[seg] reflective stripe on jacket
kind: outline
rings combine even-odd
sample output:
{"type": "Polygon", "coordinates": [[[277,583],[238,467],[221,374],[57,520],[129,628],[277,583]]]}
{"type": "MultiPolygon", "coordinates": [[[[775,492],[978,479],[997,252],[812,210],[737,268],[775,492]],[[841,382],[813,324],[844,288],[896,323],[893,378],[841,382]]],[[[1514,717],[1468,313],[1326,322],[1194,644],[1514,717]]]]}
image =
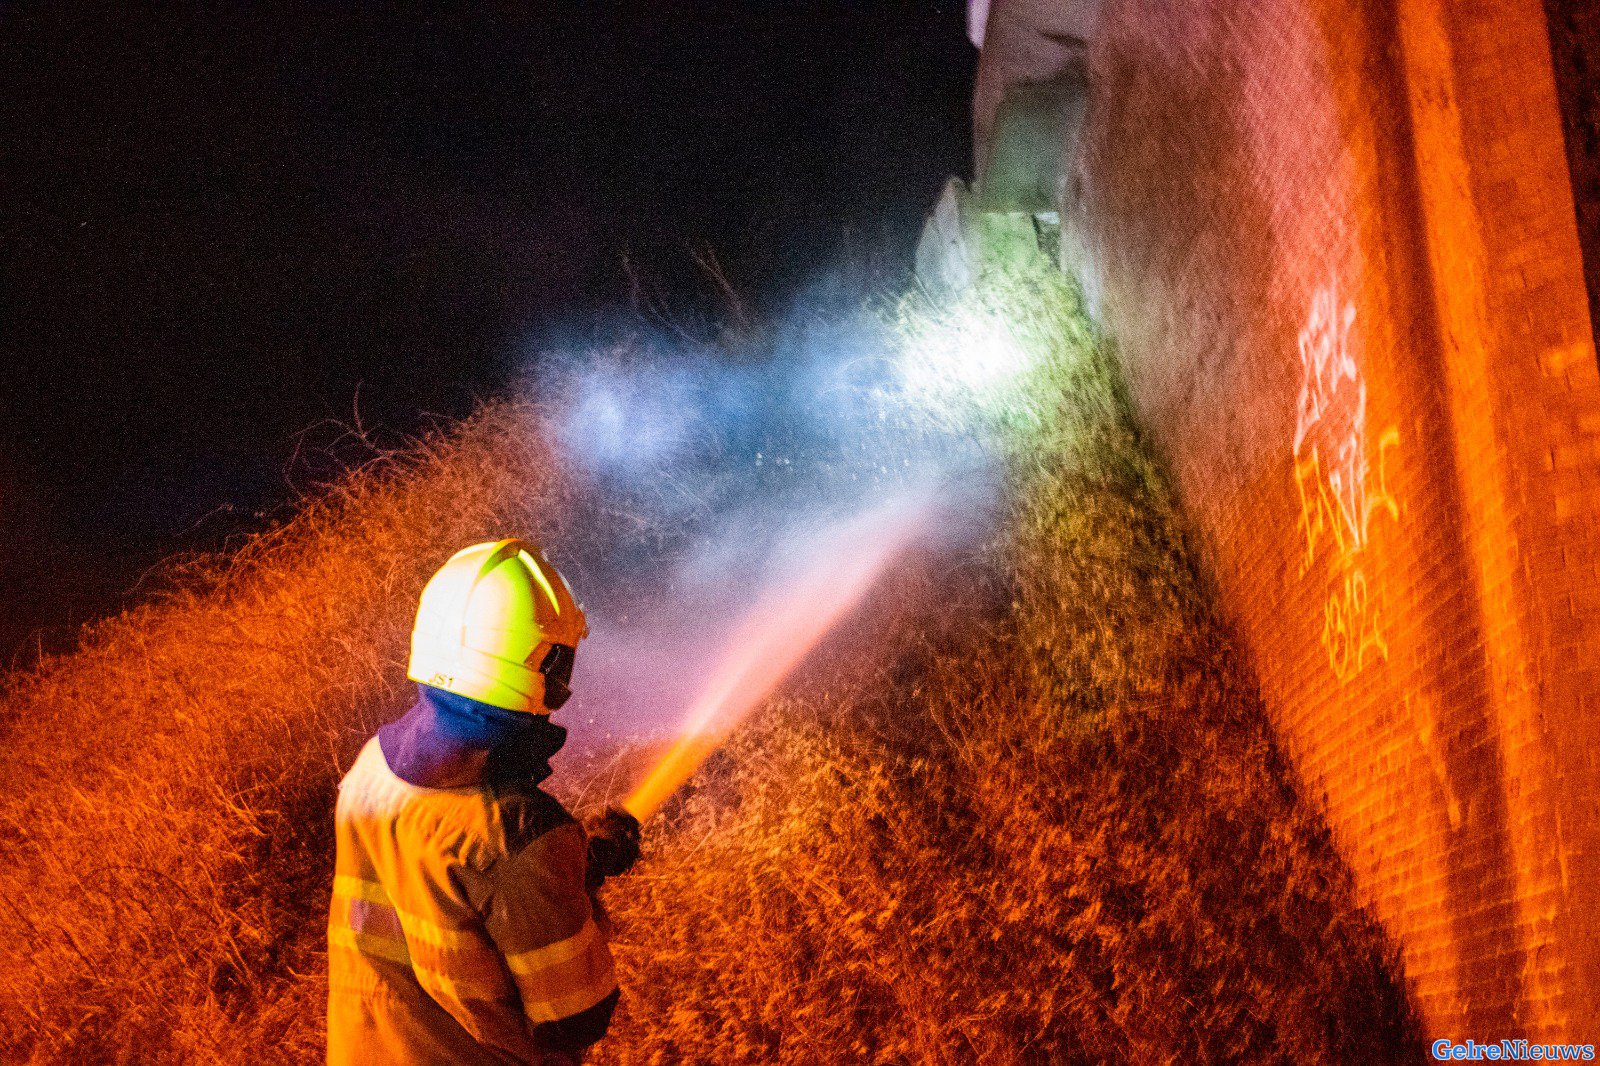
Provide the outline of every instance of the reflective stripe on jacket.
{"type": "Polygon", "coordinates": [[[585,889],[586,839],[583,830],[553,798],[531,785],[512,790],[477,787],[437,789],[410,785],[391,772],[374,737],[341,783],[336,815],[337,852],[329,926],[328,1060],[330,1064],[543,1063],[549,1054],[576,1053],[603,1034],[617,997],[609,945],[585,889]]]}

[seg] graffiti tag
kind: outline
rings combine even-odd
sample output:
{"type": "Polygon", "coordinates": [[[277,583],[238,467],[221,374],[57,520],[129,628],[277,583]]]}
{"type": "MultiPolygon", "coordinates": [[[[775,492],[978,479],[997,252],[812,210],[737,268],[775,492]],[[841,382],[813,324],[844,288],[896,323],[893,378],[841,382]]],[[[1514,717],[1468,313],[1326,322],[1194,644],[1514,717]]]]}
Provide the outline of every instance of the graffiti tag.
{"type": "Polygon", "coordinates": [[[1299,571],[1305,577],[1321,557],[1327,559],[1333,585],[1324,606],[1321,641],[1335,676],[1345,682],[1370,662],[1388,659],[1380,591],[1371,586],[1364,565],[1374,519],[1382,514],[1398,522],[1401,508],[1388,485],[1387,456],[1401,443],[1398,427],[1390,426],[1378,434],[1375,453],[1368,451],[1367,386],[1349,345],[1356,312],[1353,304],[1339,302],[1335,286],[1318,289],[1299,340],[1302,377],[1293,447],[1295,481],[1300,504],[1300,527],[1306,548],[1299,571]]]}

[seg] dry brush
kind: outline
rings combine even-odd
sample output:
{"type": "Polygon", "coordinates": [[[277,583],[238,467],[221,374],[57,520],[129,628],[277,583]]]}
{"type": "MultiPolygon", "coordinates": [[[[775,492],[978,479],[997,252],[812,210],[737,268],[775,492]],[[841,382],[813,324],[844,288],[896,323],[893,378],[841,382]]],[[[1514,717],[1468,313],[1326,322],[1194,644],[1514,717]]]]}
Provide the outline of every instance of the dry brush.
{"type": "MultiPolygon", "coordinates": [[[[1016,389],[939,417],[964,419],[1005,447],[1010,489],[1006,527],[982,552],[914,567],[718,755],[650,832],[648,861],[607,889],[626,1001],[601,1063],[1385,1062],[1415,1057],[1414,1030],[1388,945],[1353,895],[1349,876],[1275,750],[1261,707],[1193,575],[1173,502],[1130,421],[1114,365],[1064,281],[1047,275],[988,278],[962,312],[999,315],[1037,363],[1016,389]]],[[[350,475],[287,523],[230,554],[191,560],[150,603],[94,627],[77,651],[7,680],[0,702],[0,842],[0,1058],[40,1062],[317,1061],[333,784],[363,736],[405,702],[402,661],[413,598],[430,568],[457,546],[510,529],[546,537],[556,517],[583,512],[580,493],[550,473],[536,408],[500,402],[451,431],[350,475]]],[[[912,303],[901,312],[908,346],[950,326],[943,311],[912,303]]]]}

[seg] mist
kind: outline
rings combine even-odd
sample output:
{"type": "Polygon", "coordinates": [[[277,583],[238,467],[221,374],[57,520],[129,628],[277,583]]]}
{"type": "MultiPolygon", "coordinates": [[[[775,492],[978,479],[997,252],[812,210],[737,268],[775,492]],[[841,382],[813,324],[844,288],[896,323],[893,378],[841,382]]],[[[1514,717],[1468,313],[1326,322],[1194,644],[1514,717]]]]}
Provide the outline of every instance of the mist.
{"type": "Polygon", "coordinates": [[[877,589],[909,549],[956,553],[990,530],[1000,486],[993,451],[967,420],[951,417],[948,389],[929,389],[925,346],[913,346],[895,324],[893,311],[862,297],[857,303],[795,311],[755,339],[706,342],[644,323],[536,352],[526,384],[545,399],[564,468],[582,483],[583,510],[547,548],[587,609],[591,633],[579,653],[574,699],[562,715],[574,752],[681,737],[718,738],[767,695],[816,642],[877,589]]]}

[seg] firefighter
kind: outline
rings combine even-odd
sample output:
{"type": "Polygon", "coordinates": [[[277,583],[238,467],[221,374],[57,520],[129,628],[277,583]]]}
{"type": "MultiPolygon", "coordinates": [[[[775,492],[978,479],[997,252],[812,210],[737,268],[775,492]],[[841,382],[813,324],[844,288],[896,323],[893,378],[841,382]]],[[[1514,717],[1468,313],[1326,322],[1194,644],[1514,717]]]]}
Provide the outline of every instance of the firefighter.
{"type": "Polygon", "coordinates": [[[603,914],[592,894],[604,879],[629,869],[639,856],[639,825],[631,816],[613,808],[587,833],[557,801],[538,787],[567,732],[549,718],[568,699],[576,647],[587,631],[584,615],[561,576],[531,544],[511,539],[472,546],[454,555],[424,588],[413,634],[408,676],[420,684],[417,704],[370,739],[341,783],[336,809],[337,850],[329,928],[328,1062],[334,1066],[377,1064],[530,1063],[569,1066],[606,1033],[618,996],[603,914]]]}

